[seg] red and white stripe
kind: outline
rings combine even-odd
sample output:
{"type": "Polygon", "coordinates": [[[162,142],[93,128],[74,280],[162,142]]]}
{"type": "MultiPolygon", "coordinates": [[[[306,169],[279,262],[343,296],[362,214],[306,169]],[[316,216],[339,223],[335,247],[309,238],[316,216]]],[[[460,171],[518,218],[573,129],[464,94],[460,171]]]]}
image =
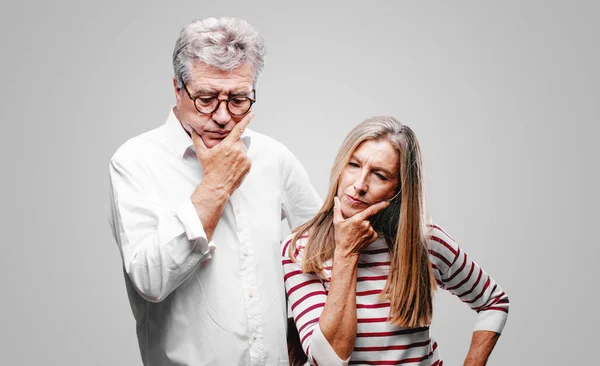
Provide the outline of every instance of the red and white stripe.
{"type": "MultiPolygon", "coordinates": [[[[390,255],[386,243],[380,238],[360,254],[357,272],[357,335],[354,349],[349,364],[354,365],[443,365],[436,342],[431,338],[428,327],[420,328],[404,328],[387,323],[390,304],[386,301],[380,301],[377,297],[385,286],[390,263],[390,255]]],[[[500,333],[506,321],[509,307],[508,297],[492,278],[464,253],[447,233],[438,226],[431,225],[428,243],[429,255],[436,281],[440,287],[449,291],[479,314],[475,330],[490,330],[500,333]]],[[[326,300],[331,278],[331,260],[323,264],[324,270],[320,276],[312,273],[303,273],[301,269],[303,251],[307,237],[302,237],[296,244],[295,263],[287,256],[290,238],[283,241],[282,250],[284,275],[286,290],[303,348],[312,364],[318,364],[319,360],[315,360],[310,351],[313,332],[318,323],[326,300]]]]}

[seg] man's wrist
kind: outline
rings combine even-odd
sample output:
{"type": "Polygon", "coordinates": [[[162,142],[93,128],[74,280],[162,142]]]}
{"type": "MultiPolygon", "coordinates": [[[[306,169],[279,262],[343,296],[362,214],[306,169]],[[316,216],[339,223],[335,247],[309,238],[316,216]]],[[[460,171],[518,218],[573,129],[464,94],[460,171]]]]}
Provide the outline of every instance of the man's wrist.
{"type": "Polygon", "coordinates": [[[191,198],[192,202],[194,206],[199,205],[205,206],[209,203],[214,205],[218,207],[223,205],[229,198],[231,193],[227,188],[224,182],[214,181],[207,179],[203,179],[201,183],[197,186],[191,198]]]}

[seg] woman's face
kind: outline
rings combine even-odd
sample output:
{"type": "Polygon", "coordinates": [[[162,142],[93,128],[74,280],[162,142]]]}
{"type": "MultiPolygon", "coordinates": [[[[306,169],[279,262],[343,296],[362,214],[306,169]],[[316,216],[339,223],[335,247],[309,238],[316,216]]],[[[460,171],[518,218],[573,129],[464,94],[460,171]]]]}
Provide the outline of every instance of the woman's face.
{"type": "Polygon", "coordinates": [[[342,171],[339,182],[337,194],[341,204],[341,211],[344,217],[348,218],[362,211],[371,205],[381,201],[390,199],[394,196],[398,183],[398,175],[399,163],[397,153],[388,140],[368,140],[361,143],[354,152],[349,161],[342,171]]]}

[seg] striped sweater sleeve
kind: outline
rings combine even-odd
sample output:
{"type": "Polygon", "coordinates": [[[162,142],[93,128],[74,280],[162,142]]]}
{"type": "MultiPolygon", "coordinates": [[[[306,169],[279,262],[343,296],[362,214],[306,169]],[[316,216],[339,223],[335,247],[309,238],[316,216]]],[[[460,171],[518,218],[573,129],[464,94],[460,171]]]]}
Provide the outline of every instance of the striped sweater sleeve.
{"type": "Polygon", "coordinates": [[[294,256],[296,261],[292,261],[288,254],[289,245],[291,245],[291,235],[282,242],[282,262],[286,292],[294,320],[303,349],[312,365],[347,365],[349,360],[341,360],[330,345],[319,328],[319,320],[327,298],[327,292],[319,276],[313,273],[303,273],[301,267],[303,250],[306,238],[304,237],[298,240],[294,256]]]}
{"type": "Polygon", "coordinates": [[[430,259],[438,286],[450,292],[479,314],[478,315],[474,330],[486,330],[501,333],[505,325],[509,309],[509,300],[506,294],[493,278],[488,275],[484,270],[467,255],[443,229],[433,224],[430,228],[428,244],[430,259]]]}

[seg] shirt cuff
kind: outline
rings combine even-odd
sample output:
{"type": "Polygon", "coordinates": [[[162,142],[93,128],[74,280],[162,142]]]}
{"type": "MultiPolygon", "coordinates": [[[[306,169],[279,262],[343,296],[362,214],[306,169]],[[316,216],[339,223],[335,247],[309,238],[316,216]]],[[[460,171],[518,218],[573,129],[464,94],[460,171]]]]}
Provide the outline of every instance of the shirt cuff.
{"type": "Polygon", "coordinates": [[[506,322],[508,314],[502,311],[496,310],[487,310],[479,312],[475,326],[474,331],[482,330],[491,331],[501,334],[506,322]]]}
{"type": "Polygon", "coordinates": [[[349,364],[350,357],[345,361],[340,359],[327,340],[323,334],[318,323],[313,329],[312,337],[310,343],[310,354],[314,360],[315,360],[321,365],[336,365],[345,366],[349,364]]]}
{"type": "Polygon", "coordinates": [[[215,246],[213,244],[209,245],[204,229],[196,211],[191,201],[183,202],[175,211],[175,214],[182,224],[186,233],[188,240],[195,243],[201,253],[204,254],[208,253],[210,248],[215,246]]]}

